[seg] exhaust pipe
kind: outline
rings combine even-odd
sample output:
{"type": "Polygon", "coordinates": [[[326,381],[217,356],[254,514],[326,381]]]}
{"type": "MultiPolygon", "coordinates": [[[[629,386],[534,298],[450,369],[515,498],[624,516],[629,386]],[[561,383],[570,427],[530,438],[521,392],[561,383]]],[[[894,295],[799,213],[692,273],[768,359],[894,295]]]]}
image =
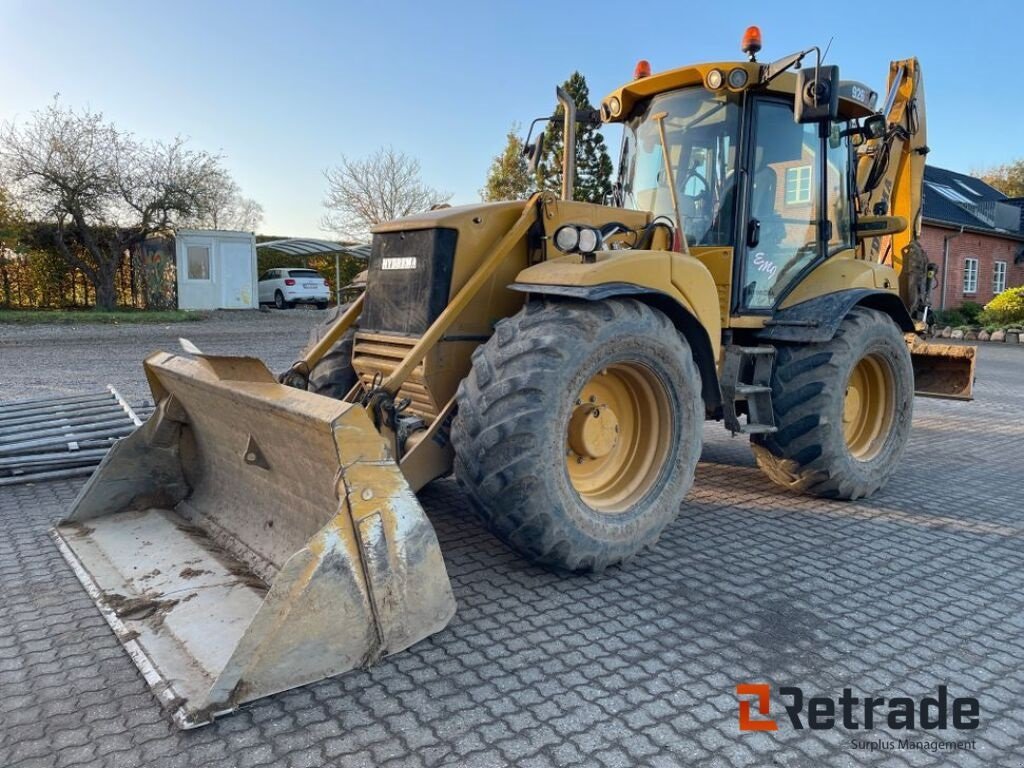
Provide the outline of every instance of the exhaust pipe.
{"type": "Polygon", "coordinates": [[[576,163],[575,151],[577,110],[575,102],[571,95],[563,88],[559,86],[556,90],[556,96],[564,111],[564,136],[562,174],[562,200],[572,200],[574,195],[576,163]]]}

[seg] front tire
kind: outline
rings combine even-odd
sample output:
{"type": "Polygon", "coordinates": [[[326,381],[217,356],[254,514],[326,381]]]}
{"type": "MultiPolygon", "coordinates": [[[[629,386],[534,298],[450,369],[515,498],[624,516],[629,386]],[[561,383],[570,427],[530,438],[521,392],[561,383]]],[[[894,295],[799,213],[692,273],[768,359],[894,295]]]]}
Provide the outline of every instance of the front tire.
{"type": "Polygon", "coordinates": [[[901,331],[887,314],[857,306],[844,319],[833,339],[827,343],[779,347],[772,382],[772,397],[777,433],[752,437],[752,447],[759,467],[773,482],[790,489],[824,497],[850,500],[870,496],[884,485],[896,469],[908,439],[912,417],[914,382],[910,353],[901,331]]]}
{"type": "MultiPolygon", "coordinates": [[[[336,399],[343,399],[357,382],[357,376],[352,366],[352,358],[355,332],[355,328],[349,328],[312,369],[308,381],[308,391],[336,399]]],[[[315,345],[347,309],[349,305],[338,306],[324,321],[314,326],[310,332],[307,351],[315,345]]]]}
{"type": "Polygon", "coordinates": [[[474,351],[471,372],[457,390],[458,411],[452,429],[456,476],[482,520],[500,539],[532,560],[573,571],[599,570],[622,561],[655,542],[676,513],[692,482],[700,452],[703,415],[700,378],[687,343],[665,315],[634,299],[615,299],[602,302],[532,301],[514,316],[499,322],[491,339],[474,351]]]}

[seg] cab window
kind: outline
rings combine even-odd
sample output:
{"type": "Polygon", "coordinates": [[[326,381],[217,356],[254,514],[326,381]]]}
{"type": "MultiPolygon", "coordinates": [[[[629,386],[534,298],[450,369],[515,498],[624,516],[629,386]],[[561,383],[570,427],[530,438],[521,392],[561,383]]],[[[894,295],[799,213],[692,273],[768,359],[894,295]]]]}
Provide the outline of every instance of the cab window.
{"type": "Polygon", "coordinates": [[[851,149],[848,136],[842,136],[843,131],[848,127],[846,123],[834,123],[830,134],[826,154],[826,191],[828,227],[828,256],[854,246],[852,224],[851,190],[849,186],[851,182],[850,168],[851,160],[851,149]]]}
{"type": "Polygon", "coordinates": [[[742,279],[742,304],[747,308],[770,309],[789,285],[819,254],[819,219],[821,142],[818,124],[795,123],[791,104],[760,99],[754,105],[754,127],[751,149],[751,170],[748,183],[748,207],[745,234],[747,240],[742,279]]]}

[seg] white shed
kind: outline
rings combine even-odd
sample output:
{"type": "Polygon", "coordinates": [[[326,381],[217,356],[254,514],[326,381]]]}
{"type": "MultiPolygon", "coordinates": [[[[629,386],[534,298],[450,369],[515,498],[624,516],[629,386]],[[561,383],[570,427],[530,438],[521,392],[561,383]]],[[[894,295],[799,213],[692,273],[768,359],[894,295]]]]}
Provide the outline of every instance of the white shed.
{"type": "Polygon", "coordinates": [[[220,230],[178,230],[175,235],[176,251],[178,308],[183,309],[254,309],[258,307],[257,278],[257,261],[254,233],[220,230]]]}

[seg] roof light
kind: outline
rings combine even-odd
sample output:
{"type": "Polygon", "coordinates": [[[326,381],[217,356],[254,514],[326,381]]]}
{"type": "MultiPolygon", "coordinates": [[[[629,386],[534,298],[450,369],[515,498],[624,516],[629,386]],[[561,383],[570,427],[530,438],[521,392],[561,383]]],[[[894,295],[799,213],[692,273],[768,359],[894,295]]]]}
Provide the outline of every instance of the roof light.
{"type": "Polygon", "coordinates": [[[721,88],[723,84],[723,74],[721,70],[717,69],[711,69],[706,76],[706,84],[709,90],[717,90],[721,88]]]}
{"type": "Polygon", "coordinates": [[[742,40],[742,45],[741,50],[748,55],[751,61],[756,61],[755,55],[762,49],[762,38],[760,29],[756,26],[749,26],[744,33],[742,40]]]}
{"type": "Polygon", "coordinates": [[[634,80],[645,78],[650,76],[651,72],[651,67],[649,61],[645,59],[641,59],[637,63],[634,70],[634,80]]]}
{"type": "Polygon", "coordinates": [[[741,89],[747,84],[748,78],[748,74],[744,68],[740,67],[731,69],[728,75],[728,83],[730,88],[737,90],[741,89]]]}

